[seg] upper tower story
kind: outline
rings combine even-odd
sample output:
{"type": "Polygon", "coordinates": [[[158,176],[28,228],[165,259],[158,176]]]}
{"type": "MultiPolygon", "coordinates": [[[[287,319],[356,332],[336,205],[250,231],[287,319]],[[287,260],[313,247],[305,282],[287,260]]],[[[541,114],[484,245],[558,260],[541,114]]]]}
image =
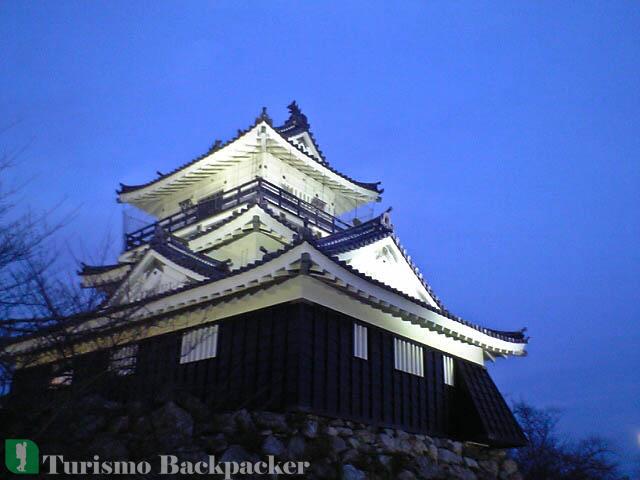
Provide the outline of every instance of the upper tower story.
{"type": "Polygon", "coordinates": [[[166,174],[159,172],[155,179],[140,185],[122,185],[117,193],[119,202],[132,205],[160,220],[172,216],[199,205],[203,211],[209,205],[219,203],[220,198],[237,189],[249,190],[253,181],[261,179],[274,190],[281,190],[301,201],[301,205],[309,210],[336,217],[371,202],[381,201],[379,183],[369,183],[357,181],[338,171],[330,165],[322,153],[311,131],[309,122],[296,103],[289,104],[289,117],[281,126],[275,127],[265,108],[249,129],[239,131],[235,138],[224,143],[218,140],[206,153],[166,174]]]}

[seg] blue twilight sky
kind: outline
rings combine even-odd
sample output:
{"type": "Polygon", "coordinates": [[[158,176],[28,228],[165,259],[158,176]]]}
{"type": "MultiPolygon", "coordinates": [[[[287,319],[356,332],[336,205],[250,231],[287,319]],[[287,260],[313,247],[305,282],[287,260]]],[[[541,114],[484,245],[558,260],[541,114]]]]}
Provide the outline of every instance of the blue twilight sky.
{"type": "Polygon", "coordinates": [[[106,231],[120,236],[121,207],[114,202],[118,182],[141,183],[204,152],[216,138],[227,139],[252,122],[264,104],[278,123],[286,117],[286,104],[297,98],[331,164],[362,181],[382,180],[385,191],[383,206],[394,205],[392,217],[400,237],[446,306],[459,315],[495,328],[530,328],[530,357],[496,362],[490,369],[507,398],[565,409],[562,428],[572,434],[603,433],[616,441],[629,458],[639,457],[640,409],[640,250],[640,3],[634,2],[326,2],[33,2],[13,0],[0,3],[0,125],[19,123],[3,134],[2,147],[27,147],[15,175],[29,179],[24,202],[42,210],[63,202],[63,208],[79,211],[64,235],[69,246],[95,252],[106,231]]]}

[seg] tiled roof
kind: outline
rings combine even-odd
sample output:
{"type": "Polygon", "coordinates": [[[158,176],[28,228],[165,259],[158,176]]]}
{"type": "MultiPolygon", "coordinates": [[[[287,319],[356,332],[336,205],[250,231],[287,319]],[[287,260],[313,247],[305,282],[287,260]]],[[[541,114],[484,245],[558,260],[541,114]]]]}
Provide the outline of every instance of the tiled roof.
{"type": "MultiPolygon", "coordinates": [[[[400,296],[433,312],[496,338],[513,343],[528,343],[523,330],[511,332],[489,329],[465,320],[451,313],[433,296],[440,308],[437,308],[426,302],[422,301],[359,271],[338,257],[336,252],[347,251],[348,246],[356,248],[393,234],[391,228],[383,223],[381,216],[345,231],[320,239],[304,234],[295,237],[294,241],[277,251],[265,254],[262,258],[239,269],[230,271],[225,263],[192,251],[181,241],[175,237],[170,236],[163,238],[159,236],[149,246],[167,258],[208,278],[202,281],[190,284],[147,298],[145,302],[164,297],[240,274],[265,264],[291,250],[302,243],[307,242],[336,264],[364,280],[400,296]]],[[[264,209],[277,220],[284,221],[268,209],[264,209]]],[[[431,295],[431,289],[425,281],[421,279],[431,295]]],[[[290,224],[294,228],[300,228],[290,224]]]]}
{"type": "Polygon", "coordinates": [[[211,278],[197,282],[186,284],[177,288],[173,289],[151,296],[147,297],[143,300],[136,302],[138,304],[142,304],[179,293],[185,291],[215,282],[224,278],[230,278],[258,267],[288,252],[303,242],[302,240],[297,240],[285,246],[281,249],[264,255],[263,258],[247,265],[239,269],[225,272],[217,278],[211,278]]]}
{"type": "Polygon", "coordinates": [[[473,436],[469,439],[484,443],[489,442],[494,445],[504,447],[519,447],[527,445],[527,439],[501,394],[485,368],[460,360],[456,360],[457,370],[460,374],[460,389],[465,393],[466,400],[477,410],[481,428],[475,432],[469,432],[473,436]]]}
{"type": "Polygon", "coordinates": [[[289,139],[302,133],[307,133],[320,157],[320,158],[324,163],[328,163],[313,134],[310,129],[310,125],[307,118],[300,109],[295,99],[287,108],[291,114],[282,126],[274,128],[286,138],[289,139]]]}
{"type": "Polygon", "coordinates": [[[381,215],[361,224],[321,239],[317,243],[319,248],[326,253],[332,255],[338,255],[342,253],[361,248],[365,246],[387,237],[391,237],[406,261],[428,293],[441,310],[446,310],[444,306],[427,281],[408,255],[406,250],[401,244],[388,220],[383,219],[388,211],[381,215]]]}
{"type": "Polygon", "coordinates": [[[337,264],[363,279],[369,282],[377,285],[382,288],[405,298],[410,301],[438,314],[479,331],[493,337],[512,343],[528,343],[524,331],[509,332],[486,328],[463,319],[447,310],[436,308],[426,302],[417,299],[368,275],[362,273],[345,262],[340,260],[336,257],[328,257],[337,264]]]}
{"type": "MultiPolygon", "coordinates": [[[[527,338],[524,333],[525,330],[509,332],[486,328],[463,319],[455,315],[446,309],[420,274],[420,278],[439,308],[434,307],[428,303],[417,299],[374,278],[362,273],[347,263],[341,260],[331,250],[331,246],[341,242],[344,247],[349,241],[354,245],[367,238],[368,243],[373,243],[376,236],[380,235],[383,229],[375,224],[382,226],[387,229],[387,233],[379,238],[392,234],[390,227],[383,225],[381,220],[384,214],[351,229],[318,240],[310,235],[297,236],[292,243],[275,252],[266,254],[259,260],[229,273],[228,277],[245,272],[262,265],[280,256],[306,241],[323,253],[330,259],[337,264],[363,279],[401,296],[419,305],[445,317],[494,337],[513,343],[527,343],[527,338]],[[332,243],[331,239],[338,240],[332,243]]],[[[399,244],[398,246],[412,268],[416,268],[407,257],[404,249],[399,244]]],[[[197,286],[217,280],[211,279],[192,285],[197,286]]],[[[274,219],[282,222],[284,220],[273,214],[274,219]]],[[[271,214],[274,212],[267,208],[264,210],[271,214]]],[[[182,287],[179,291],[187,288],[182,287]]],[[[295,224],[290,226],[296,228],[295,224]]]]}
{"type": "MultiPolygon", "coordinates": [[[[224,143],[218,140],[203,154],[167,173],[159,173],[158,177],[146,183],[134,185],[127,185],[120,182],[120,188],[115,192],[118,194],[133,192],[154,184],[196,163],[217,151],[222,149],[241,138],[263,121],[272,126],[272,121],[267,112],[265,107],[262,111],[253,124],[243,130],[239,130],[236,136],[224,143]]],[[[380,193],[383,191],[379,189],[380,182],[371,183],[357,181],[331,167],[323,156],[322,163],[307,152],[300,146],[290,140],[286,135],[292,136],[290,133],[283,133],[278,129],[274,130],[289,144],[300,151],[313,160],[320,163],[326,168],[341,177],[363,188],[380,193]]]]}
{"type": "Polygon", "coordinates": [[[244,130],[238,130],[237,135],[224,143],[220,140],[216,140],[212,146],[207,151],[201,155],[165,174],[158,172],[159,176],[155,179],[145,183],[136,185],[126,185],[120,182],[120,189],[115,192],[119,194],[135,191],[151,185],[160,181],[192,165],[219,150],[227,146],[241,138],[261,122],[265,121],[271,125],[271,120],[267,114],[265,109],[263,109],[261,115],[257,117],[253,124],[244,130]]]}
{"type": "MultiPolygon", "coordinates": [[[[251,270],[281,256],[306,241],[308,243],[315,247],[335,263],[363,279],[391,292],[406,298],[406,299],[445,317],[472,328],[493,337],[512,343],[527,343],[527,339],[524,334],[524,331],[508,332],[486,328],[463,319],[453,314],[445,309],[439,309],[434,307],[426,302],[416,299],[404,293],[357,270],[345,262],[340,260],[336,256],[325,253],[322,248],[318,244],[318,240],[311,238],[298,238],[294,242],[275,252],[264,255],[262,259],[230,273],[231,276],[251,270]]],[[[192,286],[198,286],[207,283],[211,283],[216,280],[208,280],[198,283],[192,286]]]]}
{"type": "Polygon", "coordinates": [[[99,265],[89,265],[82,262],[82,267],[78,274],[82,276],[98,274],[117,269],[121,267],[130,264],[123,263],[103,265],[97,266],[99,265]]]}
{"type": "MultiPolygon", "coordinates": [[[[336,240],[341,241],[344,246],[348,242],[358,243],[358,237],[362,240],[367,237],[372,244],[374,238],[382,232],[382,228],[374,226],[376,222],[387,229],[391,227],[382,225],[381,215],[350,230],[319,239],[306,235],[297,236],[295,240],[290,244],[277,251],[266,254],[259,260],[236,270],[224,274],[217,278],[212,278],[193,284],[187,285],[160,295],[165,296],[198,286],[214,282],[223,277],[230,277],[251,270],[276,258],[291,250],[305,241],[315,247],[335,263],[357,276],[384,289],[401,296],[408,300],[445,317],[491,336],[513,343],[527,343],[527,338],[524,334],[524,330],[509,332],[486,328],[463,319],[447,310],[433,293],[431,289],[422,277],[421,280],[440,308],[437,308],[426,302],[415,298],[401,291],[359,271],[346,262],[339,259],[336,254],[332,252],[330,247],[333,243],[329,240],[340,235],[336,240]],[[361,235],[341,235],[354,230],[361,235]]],[[[274,216],[275,220],[282,221],[279,217],[274,216]]],[[[385,235],[392,235],[391,231],[385,235]]],[[[399,247],[404,254],[404,249],[399,247]]],[[[413,263],[408,263],[414,268],[413,263]]]]}
{"type": "MultiPolygon", "coordinates": [[[[273,218],[287,227],[291,230],[295,232],[300,231],[301,227],[290,221],[284,215],[279,215],[272,209],[266,205],[260,205],[262,209],[273,218]]],[[[304,217],[302,220],[304,221],[304,217]]]]}
{"type": "Polygon", "coordinates": [[[373,191],[377,193],[383,193],[384,189],[379,189],[380,182],[364,182],[358,181],[352,178],[347,175],[342,173],[330,165],[327,161],[321,162],[317,159],[311,155],[300,145],[285,137],[283,138],[287,143],[301,152],[313,160],[319,163],[326,168],[337,175],[365,189],[373,191]]]}
{"type": "Polygon", "coordinates": [[[164,234],[158,235],[150,242],[150,248],[154,250],[164,257],[181,266],[210,279],[219,279],[225,276],[228,269],[227,264],[223,262],[195,252],[191,250],[176,237],[164,234]]]}
{"type": "MultiPolygon", "coordinates": [[[[190,241],[208,234],[213,231],[218,229],[239,217],[256,205],[271,217],[296,233],[300,228],[299,226],[291,222],[282,216],[278,215],[273,209],[269,208],[266,204],[262,204],[251,201],[246,206],[234,212],[229,216],[211,225],[207,226],[207,228],[197,232],[187,237],[187,240],[190,241]]],[[[229,208],[238,208],[235,205],[229,208]]]]}
{"type": "MultiPolygon", "coordinates": [[[[259,260],[239,269],[231,271],[226,263],[196,252],[188,248],[187,241],[158,229],[155,236],[149,244],[150,248],[177,264],[208,278],[196,283],[187,284],[182,286],[145,299],[147,301],[168,296],[193,287],[219,280],[226,277],[230,277],[261,265],[285,253],[301,243],[302,239],[296,239],[290,244],[277,251],[266,254],[259,260]]],[[[263,205],[259,206],[273,218],[294,231],[298,231],[300,227],[279,216],[271,209],[263,205]]],[[[211,226],[217,229],[243,214],[250,209],[250,205],[211,226]]],[[[113,264],[104,266],[86,267],[105,271],[114,268],[113,264]]],[[[208,229],[200,233],[204,235],[212,230],[208,229]]],[[[126,278],[117,282],[121,284],[126,281],[126,278]]],[[[189,237],[190,241],[200,235],[189,237]]]]}
{"type": "MultiPolygon", "coordinates": [[[[232,214],[225,218],[208,226],[204,229],[195,232],[187,237],[187,240],[190,241],[208,234],[212,231],[216,230],[242,215],[251,208],[253,205],[250,201],[246,206],[235,211],[232,214]]],[[[232,209],[237,208],[237,205],[234,205],[226,209],[220,211],[219,213],[232,209]]]]}
{"type": "Polygon", "coordinates": [[[285,123],[275,129],[289,144],[314,160],[317,161],[334,173],[361,187],[381,194],[384,191],[379,189],[380,182],[361,182],[345,175],[338,171],[330,165],[319,146],[311,130],[306,115],[303,114],[295,100],[288,106],[290,115],[285,123]],[[299,144],[292,141],[291,138],[302,133],[307,133],[320,157],[319,160],[310,154],[299,144]]]}
{"type": "MultiPolygon", "coordinates": [[[[134,265],[138,264],[145,258],[147,253],[152,250],[156,252],[168,260],[186,269],[196,273],[205,278],[205,281],[214,281],[219,280],[227,275],[229,269],[226,263],[193,251],[186,245],[186,241],[169,234],[158,227],[153,238],[149,243],[149,249],[145,253],[134,265]]],[[[146,298],[142,301],[145,301],[175,293],[186,286],[199,285],[201,282],[195,282],[155,295],[146,298]]],[[[131,268],[123,278],[119,279],[114,283],[118,285],[115,291],[119,289],[129,281],[136,268],[131,268]]],[[[106,299],[104,303],[109,303],[110,299],[106,299]]],[[[138,303],[134,301],[131,305],[138,303]]]]}
{"type": "Polygon", "coordinates": [[[390,226],[383,223],[382,215],[361,224],[333,234],[318,240],[317,245],[326,253],[334,255],[360,248],[375,242],[392,234],[393,230],[390,226]]]}

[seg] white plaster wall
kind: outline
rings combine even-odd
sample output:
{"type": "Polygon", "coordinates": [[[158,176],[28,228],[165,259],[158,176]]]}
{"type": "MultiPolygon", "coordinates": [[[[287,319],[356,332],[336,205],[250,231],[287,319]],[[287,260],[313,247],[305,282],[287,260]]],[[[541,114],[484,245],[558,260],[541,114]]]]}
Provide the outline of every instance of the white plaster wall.
{"type": "Polygon", "coordinates": [[[325,211],[333,215],[335,214],[335,205],[337,194],[329,187],[306,175],[270,153],[267,153],[264,164],[262,166],[262,177],[281,188],[285,184],[291,188],[294,195],[309,203],[316,197],[325,202],[326,206],[325,211]]]}
{"type": "Polygon", "coordinates": [[[356,250],[343,253],[339,257],[361,272],[372,277],[413,297],[437,306],[433,299],[390,237],[383,239],[356,250]]]}

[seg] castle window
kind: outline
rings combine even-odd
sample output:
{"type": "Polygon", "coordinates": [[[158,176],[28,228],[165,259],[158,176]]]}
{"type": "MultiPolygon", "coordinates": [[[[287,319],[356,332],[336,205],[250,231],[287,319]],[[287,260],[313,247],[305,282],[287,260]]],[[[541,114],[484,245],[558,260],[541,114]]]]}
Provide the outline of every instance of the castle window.
{"type": "Polygon", "coordinates": [[[315,207],[321,210],[324,210],[326,206],[326,202],[322,201],[321,199],[316,196],[316,197],[313,198],[310,203],[315,207]]]}
{"type": "Polygon", "coordinates": [[[455,382],[454,381],[454,361],[452,357],[443,354],[444,381],[445,385],[454,386],[455,382]]]}
{"type": "Polygon", "coordinates": [[[354,324],[354,356],[361,359],[368,360],[368,343],[367,328],[358,324],[354,324]]]}
{"type": "Polygon", "coordinates": [[[179,201],[179,206],[182,211],[183,211],[187,210],[193,206],[193,203],[191,199],[187,199],[180,202],[179,201]]]}
{"type": "Polygon", "coordinates": [[[395,369],[418,376],[422,377],[424,376],[423,365],[423,349],[422,347],[406,341],[394,337],[394,363],[395,369]]]}
{"type": "Polygon", "coordinates": [[[180,364],[183,364],[216,357],[217,353],[218,325],[213,325],[186,332],[182,335],[181,353],[180,360],[180,364]]]}
{"type": "Polygon", "coordinates": [[[110,357],[109,370],[119,376],[126,376],[134,374],[137,362],[138,346],[136,343],[122,347],[115,349],[117,350],[112,351],[110,357]]]}
{"type": "Polygon", "coordinates": [[[49,382],[49,388],[54,389],[71,385],[73,378],[73,368],[68,364],[54,364],[52,370],[52,376],[49,382]]]}

